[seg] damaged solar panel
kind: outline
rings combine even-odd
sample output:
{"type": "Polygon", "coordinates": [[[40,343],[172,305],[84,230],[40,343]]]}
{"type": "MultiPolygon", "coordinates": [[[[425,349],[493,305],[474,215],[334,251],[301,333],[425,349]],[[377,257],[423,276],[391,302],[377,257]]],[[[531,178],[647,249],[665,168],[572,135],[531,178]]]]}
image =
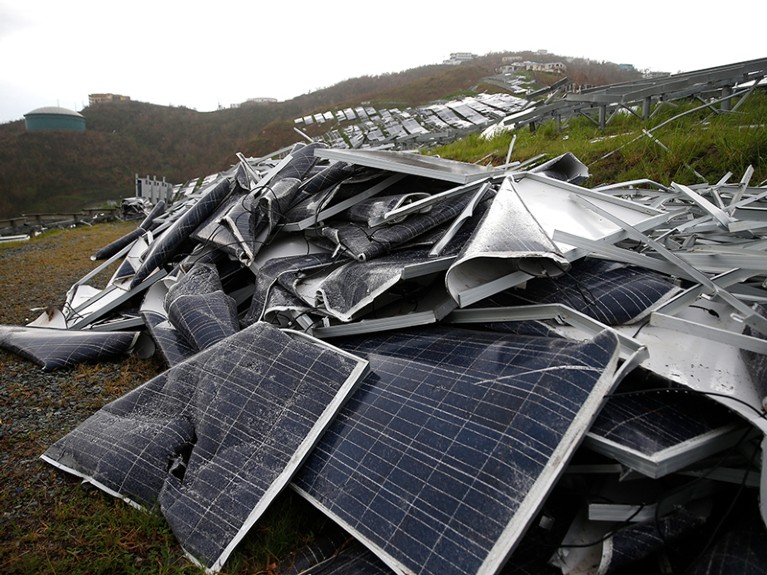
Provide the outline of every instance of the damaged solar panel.
{"type": "Polygon", "coordinates": [[[363,338],[339,343],[344,349],[369,359],[371,371],[361,388],[335,420],[293,482],[298,491],[348,529],[398,573],[496,573],[517,544],[588,427],[595,410],[614,383],[619,348],[614,335],[606,332],[585,343],[553,342],[547,339],[521,338],[454,328],[438,328],[363,338]]]}
{"type": "Polygon", "coordinates": [[[225,339],[181,363],[103,408],[44,452],[45,461],[83,478],[109,493],[146,508],[159,507],[184,549],[200,564],[217,571],[240,540],[285,485],[366,370],[366,362],[303,334],[283,332],[261,321],[225,339]]]}

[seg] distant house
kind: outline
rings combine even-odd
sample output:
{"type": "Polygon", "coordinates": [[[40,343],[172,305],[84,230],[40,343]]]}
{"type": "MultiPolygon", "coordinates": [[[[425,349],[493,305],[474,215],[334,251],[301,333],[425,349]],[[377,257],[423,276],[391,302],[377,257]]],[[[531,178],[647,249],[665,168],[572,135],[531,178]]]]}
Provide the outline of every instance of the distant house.
{"type": "Polygon", "coordinates": [[[458,65],[464,62],[472,60],[478,57],[476,54],[465,52],[459,52],[455,53],[451,53],[449,59],[445,60],[442,64],[453,65],[458,65]]]}
{"type": "Polygon", "coordinates": [[[96,93],[94,94],[89,94],[89,105],[103,104],[107,103],[111,103],[121,101],[130,101],[131,97],[122,95],[107,93],[96,93]]]}
{"type": "Polygon", "coordinates": [[[560,73],[566,73],[566,65],[561,62],[554,62],[542,63],[526,61],[519,61],[500,67],[500,73],[506,73],[522,71],[536,71],[560,73]]]}

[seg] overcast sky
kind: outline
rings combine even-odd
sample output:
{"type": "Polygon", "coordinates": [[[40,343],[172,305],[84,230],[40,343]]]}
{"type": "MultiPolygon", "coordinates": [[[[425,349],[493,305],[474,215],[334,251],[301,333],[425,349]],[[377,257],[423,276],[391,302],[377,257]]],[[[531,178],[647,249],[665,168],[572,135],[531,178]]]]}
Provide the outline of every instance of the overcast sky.
{"type": "Polygon", "coordinates": [[[471,52],[482,55],[492,52],[544,49],[559,55],[633,64],[636,68],[671,72],[688,71],[767,56],[767,48],[758,30],[767,15],[767,2],[761,0],[709,5],[653,0],[636,3],[597,1],[518,2],[489,0],[465,3],[412,1],[362,2],[323,0],[317,2],[220,0],[197,3],[168,0],[134,0],[122,3],[88,0],[0,0],[0,123],[22,119],[25,113],[42,106],[61,106],[79,111],[87,105],[89,93],[109,92],[160,105],[182,105],[204,112],[257,97],[288,99],[359,75],[376,75],[444,61],[451,52],[471,52]]]}

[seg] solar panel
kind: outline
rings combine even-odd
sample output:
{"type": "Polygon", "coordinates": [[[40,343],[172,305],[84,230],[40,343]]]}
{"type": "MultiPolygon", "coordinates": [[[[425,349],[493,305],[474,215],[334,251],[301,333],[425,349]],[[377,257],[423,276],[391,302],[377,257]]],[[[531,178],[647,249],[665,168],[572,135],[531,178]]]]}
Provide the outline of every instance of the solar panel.
{"type": "Polygon", "coordinates": [[[526,282],[524,289],[510,289],[491,298],[499,305],[517,305],[558,303],[580,311],[609,326],[634,323],[642,319],[651,305],[665,300],[678,291],[670,277],[655,272],[614,262],[585,258],[573,263],[570,271],[554,279],[546,278],[535,278],[526,282]]]}
{"type": "Polygon", "coordinates": [[[456,218],[471,198],[465,195],[446,200],[435,206],[426,213],[409,215],[405,221],[389,225],[370,227],[360,223],[341,221],[326,226],[316,232],[308,229],[307,234],[317,235],[331,241],[350,256],[360,261],[366,261],[390,252],[394,248],[405,245],[422,234],[456,218]]]}
{"type": "Polygon", "coordinates": [[[44,372],[62,368],[68,368],[83,362],[98,362],[129,354],[138,339],[139,332],[102,332],[87,330],[72,330],[38,327],[24,327],[0,325],[0,348],[18,354],[40,365],[44,372]]]}
{"type": "Polygon", "coordinates": [[[586,343],[514,336],[446,327],[435,327],[341,341],[340,347],[370,360],[371,373],[334,421],[293,481],[296,489],[365,544],[396,571],[406,573],[495,573],[517,544],[593,418],[604,394],[611,388],[619,349],[614,335],[605,331],[586,343]]]}
{"type": "Polygon", "coordinates": [[[365,372],[366,362],[303,334],[284,332],[260,321],[161,374],[100,410],[45,452],[43,459],[92,483],[111,494],[144,506],[158,505],[180,543],[196,561],[214,570],[219,569],[232,550],[288,481],[319,436],[365,372]]]}
{"type": "Polygon", "coordinates": [[[217,209],[221,202],[225,200],[233,188],[228,177],[222,179],[205,190],[201,198],[190,208],[161,236],[151,245],[142,265],[137,271],[131,283],[131,287],[135,287],[149,277],[154,269],[166,263],[189,237],[192,232],[212,213],[217,209]]]}
{"type": "Polygon", "coordinates": [[[657,478],[678,470],[733,445],[743,438],[743,428],[729,411],[709,398],[688,393],[675,393],[666,391],[611,397],[597,418],[586,438],[586,443],[591,449],[611,457],[633,469],[651,477],[657,478]]]}
{"type": "Polygon", "coordinates": [[[205,349],[238,331],[240,327],[237,315],[237,306],[235,300],[225,293],[215,266],[198,262],[174,284],[169,289],[165,299],[165,306],[169,321],[195,350],[205,349]]]}

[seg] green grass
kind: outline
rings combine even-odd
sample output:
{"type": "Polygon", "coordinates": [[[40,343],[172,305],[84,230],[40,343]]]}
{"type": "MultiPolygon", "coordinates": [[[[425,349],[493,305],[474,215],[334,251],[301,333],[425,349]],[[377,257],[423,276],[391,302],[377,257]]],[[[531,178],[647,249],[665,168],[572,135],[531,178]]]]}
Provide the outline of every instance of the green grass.
{"type": "Polygon", "coordinates": [[[705,181],[714,183],[731,171],[733,180],[739,180],[749,166],[755,169],[751,184],[759,184],[767,179],[767,96],[762,90],[754,92],[736,112],[716,114],[708,108],[703,108],[661,125],[673,117],[702,106],[699,101],[684,101],[663,105],[649,121],[643,121],[631,114],[616,115],[603,130],[587,118],[575,117],[559,131],[553,120],[543,123],[533,132],[526,128],[485,139],[477,134],[428,152],[467,162],[475,162],[485,158],[481,163],[503,164],[513,135],[517,135],[511,160],[523,161],[543,153],[549,159],[569,151],[588,166],[591,176],[586,186],[648,178],[665,185],[675,182],[690,185],[705,181]],[[651,132],[653,138],[643,135],[643,129],[651,132]]]}

